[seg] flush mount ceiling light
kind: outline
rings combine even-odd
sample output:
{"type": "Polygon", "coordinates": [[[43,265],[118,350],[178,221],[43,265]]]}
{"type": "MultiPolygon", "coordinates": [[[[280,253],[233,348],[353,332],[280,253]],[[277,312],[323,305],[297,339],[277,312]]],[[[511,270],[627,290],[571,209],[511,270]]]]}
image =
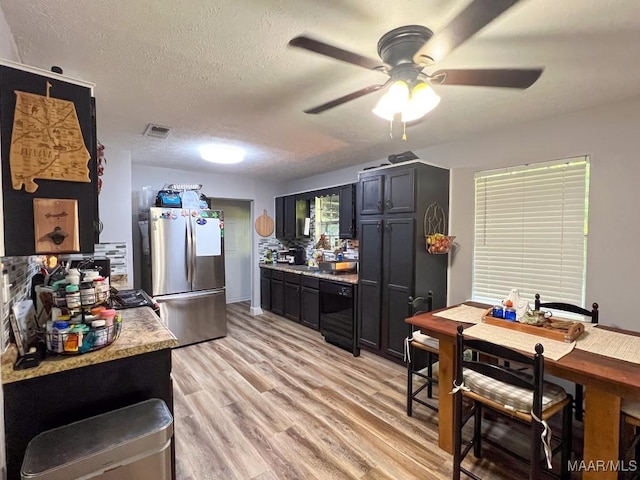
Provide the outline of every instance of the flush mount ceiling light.
{"type": "Polygon", "coordinates": [[[241,162],[244,160],[245,152],[243,149],[236,147],[225,145],[206,145],[199,148],[201,158],[212,163],[227,164],[233,164],[241,162]]]}

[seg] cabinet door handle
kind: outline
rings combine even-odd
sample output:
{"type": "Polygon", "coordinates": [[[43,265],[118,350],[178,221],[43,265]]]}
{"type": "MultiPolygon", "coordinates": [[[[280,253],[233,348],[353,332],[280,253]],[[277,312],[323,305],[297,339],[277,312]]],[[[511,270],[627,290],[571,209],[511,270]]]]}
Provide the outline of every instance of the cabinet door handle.
{"type": "Polygon", "coordinates": [[[377,221],[377,232],[380,232],[381,231],[382,223],[380,220],[378,223],[377,221]]]}
{"type": "Polygon", "coordinates": [[[377,204],[377,210],[381,212],[382,210],[382,201],[378,201],[377,204]]]}
{"type": "Polygon", "coordinates": [[[390,223],[386,223],[385,226],[385,231],[390,232],[391,232],[392,228],[392,227],[390,223]]]}
{"type": "Polygon", "coordinates": [[[392,201],[391,200],[387,200],[385,203],[386,209],[389,210],[393,207],[392,201]]]}

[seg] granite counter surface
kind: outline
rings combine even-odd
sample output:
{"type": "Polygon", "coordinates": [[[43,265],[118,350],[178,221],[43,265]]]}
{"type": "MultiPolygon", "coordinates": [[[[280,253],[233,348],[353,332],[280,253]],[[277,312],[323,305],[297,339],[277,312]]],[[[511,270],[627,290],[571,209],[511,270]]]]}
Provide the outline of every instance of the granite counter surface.
{"type": "Polygon", "coordinates": [[[142,307],[121,310],[123,320],[121,333],[118,339],[108,346],[96,351],[77,355],[57,355],[53,354],[42,361],[38,367],[22,370],[13,370],[13,366],[17,358],[17,347],[12,343],[1,357],[2,383],[5,384],[51,374],[137,355],[170,348],[178,345],[178,341],[150,308],[142,307]]]}
{"type": "Polygon", "coordinates": [[[323,272],[316,268],[310,267],[285,264],[273,264],[259,263],[260,268],[265,268],[304,275],[332,281],[354,284],[358,284],[358,274],[354,273],[334,274],[326,272],[323,272]]]}

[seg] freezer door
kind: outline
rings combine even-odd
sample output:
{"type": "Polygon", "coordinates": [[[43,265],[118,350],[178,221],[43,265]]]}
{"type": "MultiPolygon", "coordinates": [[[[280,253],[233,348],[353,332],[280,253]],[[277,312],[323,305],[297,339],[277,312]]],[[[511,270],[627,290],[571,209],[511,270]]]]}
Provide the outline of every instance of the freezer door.
{"type": "Polygon", "coordinates": [[[191,225],[193,249],[192,280],[192,290],[196,291],[223,288],[225,284],[225,272],[224,253],[223,220],[221,211],[205,210],[191,214],[191,225]]]}
{"type": "Polygon", "coordinates": [[[170,330],[177,338],[181,346],[221,337],[226,336],[227,332],[226,309],[226,298],[224,289],[220,289],[177,295],[154,297],[160,307],[160,316],[170,330]]]}
{"type": "Polygon", "coordinates": [[[191,291],[189,274],[191,254],[191,242],[189,218],[189,210],[158,208],[150,208],[149,232],[150,246],[152,287],[151,296],[187,292],[191,291]]]}

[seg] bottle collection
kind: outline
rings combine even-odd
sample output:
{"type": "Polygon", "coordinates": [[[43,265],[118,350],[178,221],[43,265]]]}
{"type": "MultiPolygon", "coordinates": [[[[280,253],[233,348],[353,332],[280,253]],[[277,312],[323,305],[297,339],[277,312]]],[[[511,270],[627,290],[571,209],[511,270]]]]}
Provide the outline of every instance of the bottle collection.
{"type": "Polygon", "coordinates": [[[110,289],[108,278],[102,277],[97,270],[80,271],[76,269],[70,269],[64,279],[56,281],[52,286],[54,306],[51,310],[51,319],[46,322],[45,340],[47,351],[62,354],[80,354],[99,349],[111,344],[118,336],[120,332],[122,319],[118,312],[108,307],[108,302],[110,295],[110,289]]]}

